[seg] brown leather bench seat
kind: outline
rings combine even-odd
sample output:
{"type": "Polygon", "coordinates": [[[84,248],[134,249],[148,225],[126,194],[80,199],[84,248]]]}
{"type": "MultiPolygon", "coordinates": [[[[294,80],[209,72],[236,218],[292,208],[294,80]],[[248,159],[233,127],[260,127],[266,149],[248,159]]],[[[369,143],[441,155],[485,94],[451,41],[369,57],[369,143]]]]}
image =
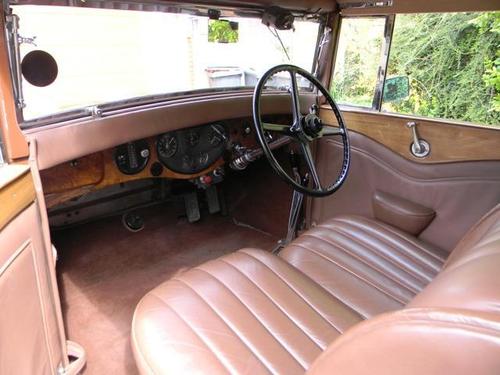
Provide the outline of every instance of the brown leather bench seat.
{"type": "Polygon", "coordinates": [[[387,225],[366,218],[349,216],[335,218],[306,232],[276,256],[259,249],[244,249],[198,266],[162,284],[146,295],[137,306],[132,327],[132,345],[140,373],[295,373],[384,374],[394,373],[417,374],[441,374],[451,368],[451,373],[500,373],[500,279],[496,276],[500,269],[500,205],[466,235],[447,259],[447,253],[387,225]]]}

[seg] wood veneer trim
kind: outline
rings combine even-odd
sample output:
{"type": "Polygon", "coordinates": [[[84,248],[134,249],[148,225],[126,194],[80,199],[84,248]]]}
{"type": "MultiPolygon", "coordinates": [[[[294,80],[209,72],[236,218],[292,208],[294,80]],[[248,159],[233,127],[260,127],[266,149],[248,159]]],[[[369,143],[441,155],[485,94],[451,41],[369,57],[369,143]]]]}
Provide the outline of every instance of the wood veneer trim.
{"type": "MultiPolygon", "coordinates": [[[[31,174],[27,168],[23,173],[12,179],[10,183],[4,185],[0,190],[0,230],[4,228],[7,224],[27,207],[35,200],[35,190],[31,174]]],[[[7,168],[10,166],[5,166],[1,168],[7,168]]]]}
{"type": "MultiPolygon", "coordinates": [[[[348,129],[358,132],[387,147],[407,159],[420,163],[444,163],[449,162],[472,161],[500,160],[500,130],[493,128],[463,125],[433,119],[429,120],[420,118],[414,120],[417,124],[417,130],[420,138],[426,140],[431,146],[431,152],[426,158],[418,158],[413,156],[410,151],[412,136],[410,131],[405,124],[413,118],[380,113],[370,113],[343,111],[343,115],[348,129]]],[[[321,108],[320,115],[322,119],[326,124],[335,126],[337,123],[333,113],[330,109],[321,108]]]]}

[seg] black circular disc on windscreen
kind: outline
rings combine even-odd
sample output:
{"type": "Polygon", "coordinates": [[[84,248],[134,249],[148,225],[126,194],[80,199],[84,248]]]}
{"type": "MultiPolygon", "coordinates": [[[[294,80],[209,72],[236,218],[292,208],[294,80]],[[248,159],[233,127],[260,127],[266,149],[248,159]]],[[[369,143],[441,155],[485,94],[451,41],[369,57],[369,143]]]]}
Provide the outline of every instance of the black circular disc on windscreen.
{"type": "Polygon", "coordinates": [[[53,56],[46,52],[41,50],[34,50],[25,55],[21,64],[21,70],[24,77],[30,84],[39,87],[44,87],[49,85],[54,82],[58,74],[58,66],[56,61],[53,56]]]}

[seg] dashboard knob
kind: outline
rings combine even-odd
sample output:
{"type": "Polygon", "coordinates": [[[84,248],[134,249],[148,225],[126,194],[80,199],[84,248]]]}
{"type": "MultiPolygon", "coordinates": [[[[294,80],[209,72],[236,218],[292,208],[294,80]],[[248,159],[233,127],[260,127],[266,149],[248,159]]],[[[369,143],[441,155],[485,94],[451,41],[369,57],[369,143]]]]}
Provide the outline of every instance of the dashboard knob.
{"type": "Polygon", "coordinates": [[[206,176],[201,176],[200,179],[203,184],[208,185],[212,184],[213,180],[212,176],[208,175],[204,175],[206,176]]]}

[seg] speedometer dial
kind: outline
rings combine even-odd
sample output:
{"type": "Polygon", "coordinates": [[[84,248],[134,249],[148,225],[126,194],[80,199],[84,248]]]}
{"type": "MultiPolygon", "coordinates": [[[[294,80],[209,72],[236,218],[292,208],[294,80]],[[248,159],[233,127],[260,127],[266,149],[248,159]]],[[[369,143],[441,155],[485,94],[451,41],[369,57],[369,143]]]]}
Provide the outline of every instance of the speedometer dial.
{"type": "Polygon", "coordinates": [[[211,130],[209,134],[209,141],[211,145],[217,147],[227,139],[225,132],[224,126],[217,124],[210,126],[211,130]]]}
{"type": "Polygon", "coordinates": [[[198,144],[200,140],[200,136],[198,131],[194,130],[190,130],[186,138],[187,142],[190,147],[196,147],[198,144]]]}

